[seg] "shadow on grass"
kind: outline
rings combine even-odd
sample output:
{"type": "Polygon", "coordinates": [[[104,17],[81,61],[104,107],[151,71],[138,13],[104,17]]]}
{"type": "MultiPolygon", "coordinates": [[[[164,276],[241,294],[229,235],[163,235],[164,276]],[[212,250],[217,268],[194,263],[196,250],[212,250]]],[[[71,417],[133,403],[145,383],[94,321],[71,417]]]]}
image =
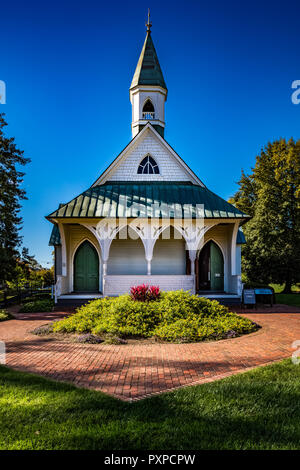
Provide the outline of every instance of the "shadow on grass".
{"type": "Polygon", "coordinates": [[[300,437],[299,376],[299,369],[289,361],[284,362],[209,384],[187,388],[130,404],[121,402],[101,393],[75,388],[70,385],[50,381],[33,375],[16,372],[6,368],[0,367],[1,392],[0,411],[0,448],[88,449],[121,450],[143,449],[147,450],[218,449],[244,449],[299,448],[300,437]]]}

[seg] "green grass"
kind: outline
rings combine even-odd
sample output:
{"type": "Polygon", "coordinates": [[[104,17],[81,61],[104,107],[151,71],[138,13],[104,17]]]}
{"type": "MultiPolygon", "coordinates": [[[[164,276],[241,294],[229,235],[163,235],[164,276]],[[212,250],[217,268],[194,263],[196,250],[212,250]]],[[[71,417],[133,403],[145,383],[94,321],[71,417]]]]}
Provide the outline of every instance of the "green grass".
{"type": "Polygon", "coordinates": [[[0,365],[0,449],[46,449],[159,450],[234,449],[300,449],[300,365],[293,365],[290,359],[285,361],[212,383],[187,388],[134,403],[124,403],[101,393],[76,388],[69,385],[48,380],[29,374],[13,371],[0,365]]]}
{"type": "Polygon", "coordinates": [[[276,303],[281,304],[285,304],[287,305],[300,307],[300,293],[298,294],[294,293],[296,294],[291,293],[293,294],[276,294],[276,303]]]}

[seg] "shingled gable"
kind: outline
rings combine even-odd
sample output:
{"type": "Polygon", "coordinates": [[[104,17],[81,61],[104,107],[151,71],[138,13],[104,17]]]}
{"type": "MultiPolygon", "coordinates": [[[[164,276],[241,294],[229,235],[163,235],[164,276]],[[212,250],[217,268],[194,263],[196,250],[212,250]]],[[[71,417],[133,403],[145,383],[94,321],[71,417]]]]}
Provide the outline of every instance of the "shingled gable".
{"type": "Polygon", "coordinates": [[[187,173],[194,184],[198,184],[203,187],[205,187],[205,185],[184,161],[175,151],[168,143],[153,127],[149,121],[141,131],[141,132],[135,136],[99,177],[93,184],[92,187],[102,184],[111,179],[113,180],[113,172],[123,160],[127,157],[130,150],[137,144],[139,140],[142,140],[144,136],[147,131],[152,132],[154,137],[156,137],[160,143],[161,143],[174,159],[183,171],[187,173]]]}

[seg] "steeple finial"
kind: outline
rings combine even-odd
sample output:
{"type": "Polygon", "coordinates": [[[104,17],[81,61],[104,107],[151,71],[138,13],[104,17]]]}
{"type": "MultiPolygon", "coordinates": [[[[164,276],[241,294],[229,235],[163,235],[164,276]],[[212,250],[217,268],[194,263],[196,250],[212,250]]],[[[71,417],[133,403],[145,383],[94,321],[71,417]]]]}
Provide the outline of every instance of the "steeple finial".
{"type": "Polygon", "coordinates": [[[148,8],[148,22],[146,24],[148,34],[149,33],[151,33],[151,30],[152,24],[150,20],[150,8],[148,8]]]}

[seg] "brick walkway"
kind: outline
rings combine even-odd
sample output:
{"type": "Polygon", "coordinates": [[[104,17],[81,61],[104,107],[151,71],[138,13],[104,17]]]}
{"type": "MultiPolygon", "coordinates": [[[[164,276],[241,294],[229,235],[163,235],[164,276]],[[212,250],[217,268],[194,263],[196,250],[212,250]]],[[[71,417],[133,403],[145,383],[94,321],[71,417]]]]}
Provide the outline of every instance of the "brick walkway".
{"type": "Polygon", "coordinates": [[[273,309],[267,308],[260,311],[249,310],[242,314],[263,326],[258,332],[238,338],[206,343],[180,344],[158,344],[96,345],[70,343],[32,335],[30,331],[40,325],[65,315],[64,311],[42,314],[18,314],[16,320],[0,323],[0,339],[6,341],[7,349],[7,365],[15,369],[34,373],[58,380],[70,382],[78,386],[99,390],[124,400],[135,400],[183,386],[199,384],[217,379],[291,356],[293,350],[291,346],[293,341],[300,340],[300,308],[277,305],[273,309]]]}

